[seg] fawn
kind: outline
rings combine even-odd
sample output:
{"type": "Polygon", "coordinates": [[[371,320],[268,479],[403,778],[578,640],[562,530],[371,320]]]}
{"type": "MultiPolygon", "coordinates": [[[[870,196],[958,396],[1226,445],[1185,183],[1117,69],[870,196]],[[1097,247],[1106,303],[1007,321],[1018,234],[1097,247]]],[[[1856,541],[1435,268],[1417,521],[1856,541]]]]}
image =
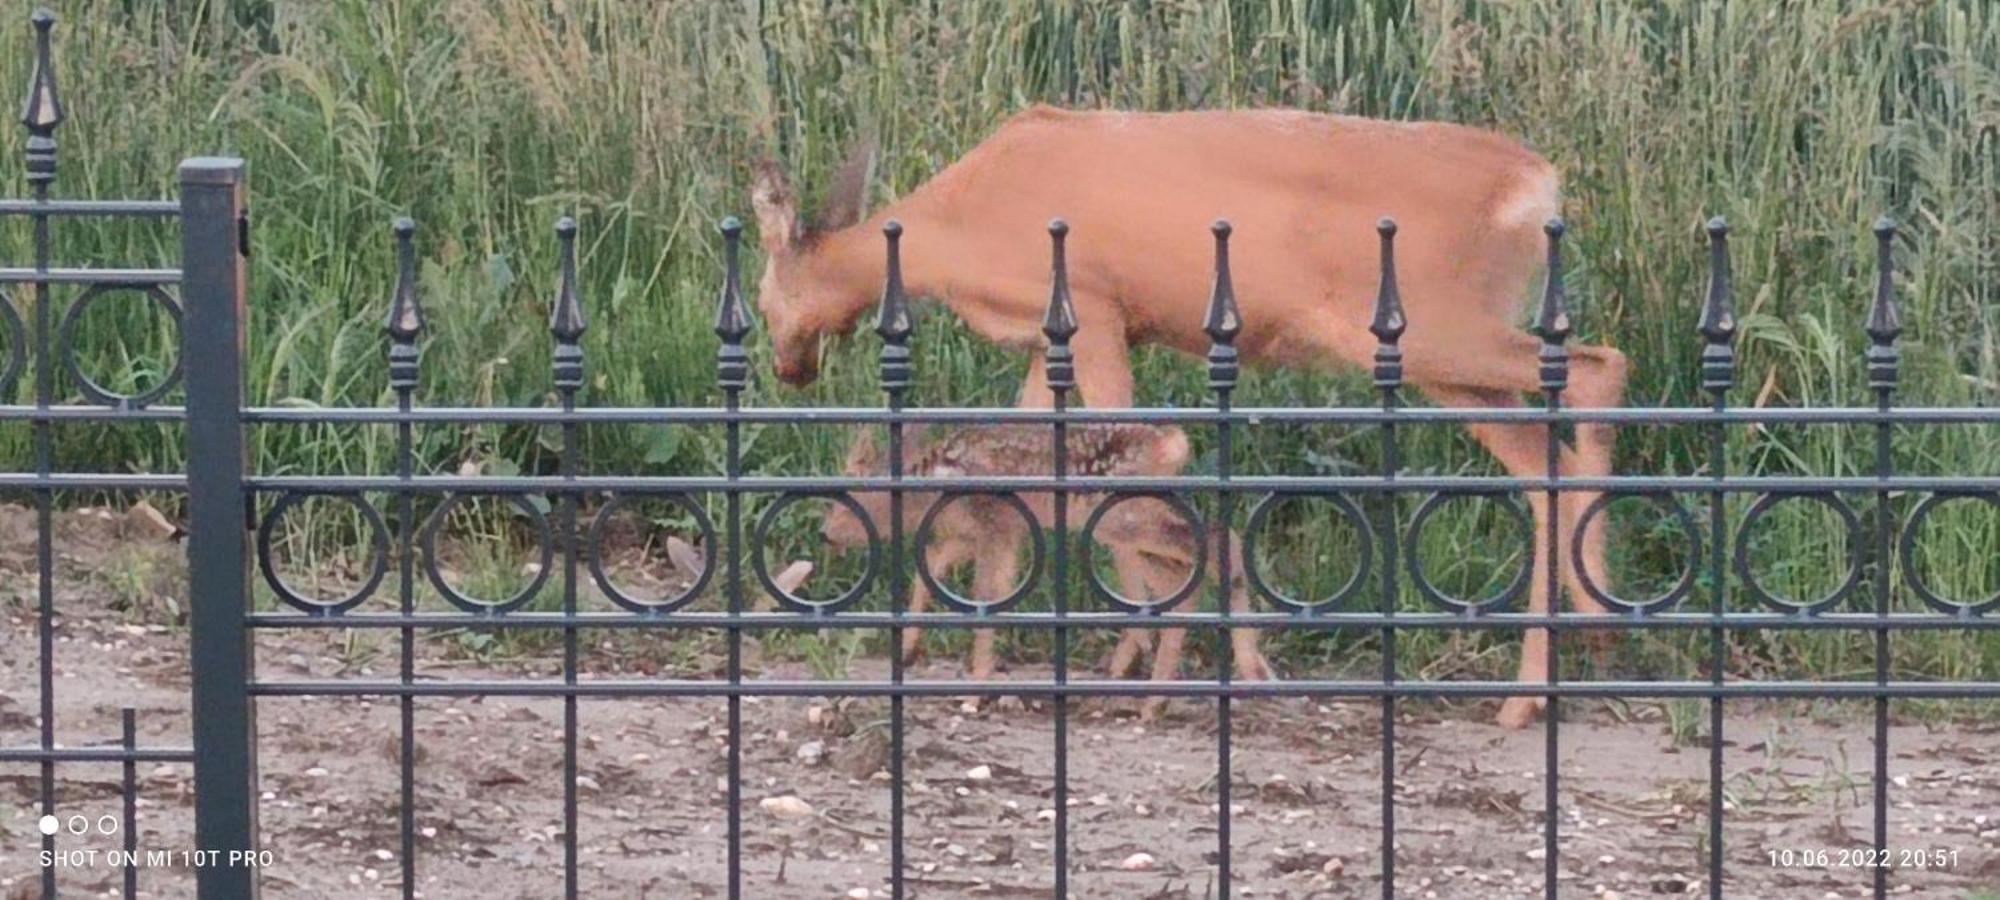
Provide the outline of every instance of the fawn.
{"type": "MultiPolygon", "coordinates": [[[[1016,589],[1021,547],[1030,527],[1011,504],[996,496],[974,494],[956,498],[934,517],[922,564],[937,577],[966,562],[973,566],[972,599],[996,601],[1016,589]]],[[[911,477],[1029,476],[1054,474],[1052,441],[1048,430],[1027,426],[972,426],[910,430],[904,437],[904,474],[911,477]]],[[[1191,524],[1158,498],[1134,497],[1112,507],[1094,529],[1093,538],[1135,569],[1118,573],[1122,584],[1142,586],[1149,600],[1170,595],[1186,583],[1202,549],[1191,524]]],[[[1176,427],[1093,423],[1072,426],[1068,434],[1067,472],[1081,476],[1167,476],[1182,472],[1190,455],[1186,435],[1176,427]]],[[[1259,649],[1255,629],[1239,628],[1231,633],[1237,678],[1270,681],[1274,673],[1259,649]]],[[[836,547],[851,548],[867,543],[867,531],[849,510],[833,504],[825,517],[822,533],[836,547]]],[[[845,471],[850,476],[885,474],[888,464],[871,431],[863,430],[850,448],[845,471]]],[[[1151,629],[1128,628],[1106,664],[1110,677],[1125,676],[1150,641],[1151,629]]],[[[1186,630],[1164,629],[1154,657],[1153,680],[1175,678],[1186,630]]],[[[996,665],[991,629],[975,629],[971,674],[974,680],[990,680],[996,665]]],[[[940,491],[906,491],[903,504],[903,533],[913,536],[940,491]]],[[[1094,508],[1111,498],[1101,493],[1074,493],[1065,519],[1069,529],[1080,530],[1094,508]]],[[[885,492],[856,492],[855,499],[879,529],[890,522],[890,496],[885,492]]],[[[1053,496],[1044,492],[1020,495],[1041,529],[1053,528],[1053,496]]],[[[931,599],[922,579],[913,579],[910,610],[921,613],[931,599]]],[[[1232,610],[1249,608],[1239,562],[1231,593],[1232,610]]],[[[1212,559],[1225,540],[1233,559],[1241,560],[1240,544],[1232,531],[1207,548],[1212,559]]],[[[901,654],[914,657],[921,629],[905,629],[901,654]]],[[[1142,707],[1142,718],[1153,719],[1164,705],[1164,697],[1152,697],[1142,707]]]]}

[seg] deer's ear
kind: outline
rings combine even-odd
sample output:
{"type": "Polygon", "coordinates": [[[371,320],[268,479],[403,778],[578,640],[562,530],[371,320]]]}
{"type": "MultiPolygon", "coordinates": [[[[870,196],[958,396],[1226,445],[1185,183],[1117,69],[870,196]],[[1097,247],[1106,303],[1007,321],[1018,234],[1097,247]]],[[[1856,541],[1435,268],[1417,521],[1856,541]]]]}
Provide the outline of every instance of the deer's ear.
{"type": "Polygon", "coordinates": [[[767,160],[756,165],[751,188],[751,200],[753,211],[758,221],[761,242],[767,253],[777,253],[789,250],[799,237],[799,230],[796,200],[787,177],[777,163],[767,160]]]}
{"type": "Polygon", "coordinates": [[[866,211],[868,190],[876,157],[876,142],[871,135],[862,139],[849,150],[846,157],[833,176],[825,202],[815,218],[812,229],[816,232],[836,231],[850,227],[861,221],[866,211]]]}

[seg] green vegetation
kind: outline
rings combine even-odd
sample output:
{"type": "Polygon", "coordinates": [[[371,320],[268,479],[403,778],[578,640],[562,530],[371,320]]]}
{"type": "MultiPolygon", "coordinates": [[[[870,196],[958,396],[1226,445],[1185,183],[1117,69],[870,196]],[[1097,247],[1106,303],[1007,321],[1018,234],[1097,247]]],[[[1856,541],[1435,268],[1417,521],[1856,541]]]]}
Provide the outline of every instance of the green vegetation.
{"type": "MultiPolygon", "coordinates": [[[[720,273],[715,220],[744,210],[748,163],[776,151],[816,187],[865,121],[877,128],[885,151],[878,196],[907,192],[1027,102],[1147,109],[1273,105],[1487,124],[1527,139],[1567,173],[1571,284],[1581,335],[1631,355],[1633,405],[1698,403],[1695,324],[1706,271],[1698,224],[1713,213],[1730,216],[1742,327],[1739,405],[1866,403],[1861,334],[1873,262],[1868,223],[1881,211],[1903,220],[1904,399],[1942,405],[1993,404],[2000,376],[2000,8],[1981,0],[1743,3],[1396,0],[1235,0],[1231,2],[623,2],[619,0],[402,0],[243,3],[99,4],[67,15],[57,39],[70,121],[61,130],[63,193],[75,196],[167,195],[180,156],[224,150],[251,160],[256,236],[251,386],[255,403],[369,404],[387,401],[379,322],[392,279],[387,222],[405,212],[421,222],[422,290],[431,324],[421,401],[433,404],[548,403],[547,313],[557,214],[581,217],[590,376],[585,404],[712,404],[711,311],[720,273]]],[[[929,310],[917,333],[920,404],[1009,404],[1023,361],[970,338],[941,310],[929,310]]],[[[1872,471],[1872,433],[1816,426],[1731,431],[1731,469],[1844,476],[1872,471]]],[[[1773,591],[1806,596],[1834,581],[1847,548],[1822,508],[1793,502],[1759,528],[1757,559],[1773,591]]],[[[1959,501],[1927,526],[1938,590],[1979,597],[2000,588],[2000,527],[1990,506],[1959,501]]],[[[256,435],[265,472],[387,472],[393,444],[388,430],[273,428],[256,435]]],[[[718,469],[720,432],[605,427],[587,433],[593,471],[663,473],[718,469]]],[[[1366,430],[1258,428],[1241,452],[1258,472],[1365,471],[1378,463],[1378,435],[1366,430]]],[[[106,301],[84,321],[78,343],[95,372],[157,372],[172,333],[140,305],[106,301]]],[[[1489,514],[1443,516],[1418,550],[1466,590],[1506,579],[1507,519],[1489,514]]],[[[1784,634],[1739,641],[1737,670],[1872,676],[1867,636],[1784,634]]],[[[424,466],[552,468],[551,437],[526,429],[422,429],[424,466]]],[[[1949,425],[1897,433],[1896,465],[1912,472],[2000,474],[1998,430],[1949,425]]],[[[63,427],[63,466],[171,470],[182,464],[171,431],[63,427]]],[[[875,404],[871,337],[833,351],[817,386],[792,393],[762,371],[753,404],[875,404]]],[[[1897,638],[1899,668],[1914,676],[1991,677],[2000,669],[2000,642],[1932,632],[1897,638]]],[[[1654,589],[1673,581],[1679,529],[1635,504],[1620,507],[1619,573],[1654,589]]],[[[167,260],[173,232],[128,223],[60,229],[61,259],[101,264],[167,260]]],[[[766,428],[748,434],[749,466],[769,473],[835,468],[846,437],[836,429],[766,428]]],[[[1620,472],[1706,472],[1704,434],[1654,426],[1620,435],[1620,472]]],[[[1298,371],[1251,375],[1238,401],[1273,405],[1364,401],[1362,380],[1298,371]]],[[[1490,637],[1410,635],[1410,667],[1501,671],[1490,637]]],[[[1201,366],[1169,352],[1143,354],[1142,403],[1203,403],[1201,366]]],[[[1406,433],[1403,458],[1418,471],[1487,471],[1492,464],[1459,433],[1406,433]]],[[[1645,672],[1693,675],[1701,643],[1649,639],[1645,672]]],[[[1303,560],[1340,560],[1340,536],[1279,517],[1303,560]]],[[[0,3],[10,46],[25,48],[27,3],[0,3]]],[[[28,457],[25,429],[0,433],[9,468],[28,457]]],[[[0,235],[6,258],[26,257],[25,228],[0,235]]],[[[1334,565],[1298,590],[1335,587],[1350,571],[1334,565]]],[[[4,132],[0,159],[19,159],[22,134],[4,132]]],[[[1334,656],[1340,642],[1293,638],[1334,656]]],[[[1688,501],[1705,535],[1706,501],[1688,501]]]]}

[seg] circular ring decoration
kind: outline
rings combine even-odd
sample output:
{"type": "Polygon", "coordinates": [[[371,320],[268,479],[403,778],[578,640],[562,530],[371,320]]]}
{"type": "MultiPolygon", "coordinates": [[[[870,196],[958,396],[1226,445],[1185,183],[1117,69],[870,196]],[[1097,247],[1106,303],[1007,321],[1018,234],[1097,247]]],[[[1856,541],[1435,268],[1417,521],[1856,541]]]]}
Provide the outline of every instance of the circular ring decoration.
{"type": "Polygon", "coordinates": [[[1958,601],[1937,594],[1924,580],[1913,558],[1921,523],[1939,507],[1954,500],[1973,499],[1983,500],[2000,512],[2000,492],[1942,491],[1931,494],[1918,504],[1905,525],[1900,540],[1900,551],[1906,583],[1929,607],[1946,614],[1956,616],[1979,616],[2000,606],[2000,589],[1984,599],[1974,601],[1958,601]]]}
{"type": "Polygon", "coordinates": [[[1044,535],[1028,505],[1016,494],[1003,491],[946,491],[932,504],[920,521],[914,537],[913,550],[917,573],[925,587],[944,604],[958,611],[978,615],[1000,612],[1014,605],[1033,591],[1041,575],[1046,549],[1044,535]],[[929,545],[937,516],[953,502],[969,498],[992,498],[1002,502],[1013,509],[1028,527],[1031,554],[1026,575],[1011,593],[997,600],[983,601],[959,595],[946,585],[929,569],[925,552],[929,545]]]}
{"type": "Polygon", "coordinates": [[[877,575],[880,563],[881,541],[877,528],[864,509],[850,494],[842,491],[788,492],[765,510],[753,529],[751,553],[752,569],[765,590],[782,605],[795,612],[820,615],[836,613],[852,605],[862,597],[877,575]],[[765,551],[770,531],[780,513],[796,502],[809,499],[823,499],[840,505],[861,522],[868,538],[865,568],[856,582],[840,595],[825,601],[817,601],[795,595],[777,585],[770,572],[765,551]]]}
{"type": "Polygon", "coordinates": [[[8,352],[6,362],[0,365],[0,398],[11,398],[13,389],[26,361],[26,348],[28,340],[23,322],[13,304],[12,296],[0,289],[0,330],[4,330],[8,345],[8,352]]]}
{"type": "Polygon", "coordinates": [[[1503,492],[1435,492],[1426,497],[1414,515],[1405,533],[1403,546],[1410,549],[1404,555],[1408,572],[1414,585],[1425,598],[1440,608],[1460,614],[1477,614],[1512,602],[1526,590],[1533,572],[1535,529],[1531,516],[1514,494],[1503,492]],[[1477,600],[1469,601],[1449,596],[1430,582],[1424,574],[1418,553],[1413,549],[1419,545],[1421,532],[1431,515],[1450,500],[1460,497],[1486,498],[1498,502],[1514,519],[1522,535],[1526,560],[1521,569],[1508,584],[1493,594],[1477,600]]]}
{"type": "Polygon", "coordinates": [[[538,567],[532,580],[514,595],[503,600],[491,601],[469,596],[450,584],[444,577],[438,561],[437,539],[450,512],[468,499],[470,495],[452,494],[431,515],[423,527],[421,539],[427,577],[435,588],[448,602],[467,612],[496,615],[516,610],[531,600],[547,581],[552,568],[554,552],[552,528],[546,516],[523,495],[515,494],[507,497],[509,503],[532,523],[537,534],[540,551],[538,567]]]}
{"type": "Polygon", "coordinates": [[[715,533],[709,517],[688,495],[681,493],[659,494],[618,494],[600,509],[590,525],[587,537],[589,571],[600,590],[616,604],[635,613],[658,615],[669,613],[682,607],[696,599],[708,585],[717,567],[714,558],[704,555],[703,568],[683,592],[661,599],[653,600],[632,596],[616,585],[605,569],[602,539],[604,530],[613,515],[633,500],[655,497],[667,500],[690,513],[695,521],[705,547],[715,547],[715,533]]]}
{"type": "Polygon", "coordinates": [[[1581,514],[1573,531],[1571,546],[1571,559],[1580,583],[1586,594],[1605,606],[1623,612],[1644,615],[1665,610],[1683,601],[1690,593],[1697,577],[1703,553],[1702,540],[1692,515],[1670,492],[1618,491],[1600,494],[1581,514]],[[1666,512],[1680,524],[1688,539],[1684,570],[1677,583],[1662,593],[1644,600],[1634,601],[1615,596],[1596,582],[1582,563],[1586,529],[1593,518],[1603,513],[1616,501],[1631,498],[1645,499],[1666,512]]]}
{"type": "Polygon", "coordinates": [[[1164,503],[1190,526],[1195,538],[1195,546],[1189,573],[1182,585],[1166,597],[1148,602],[1136,603],[1116,592],[1103,582],[1093,566],[1086,568],[1092,592],[1115,608],[1125,612],[1147,614],[1168,611],[1194,593],[1201,583],[1207,556],[1206,529],[1201,517],[1189,501],[1179,494],[1165,491],[1141,491],[1112,494],[1097,504],[1086,520],[1081,535],[1086,543],[1091,542],[1097,528],[1107,513],[1119,504],[1132,500],[1149,499],[1164,503]]]}
{"type": "Polygon", "coordinates": [[[1777,611],[1813,615],[1827,610],[1847,597],[1859,581],[1862,569],[1860,523],[1858,517],[1851,507],[1836,495],[1827,493],[1768,493],[1761,496],[1746,513],[1738,526],[1734,552],[1734,567],[1743,585],[1755,598],[1777,611]],[[1779,503],[1794,499],[1807,500],[1821,504],[1835,511],[1843,522],[1850,548],[1848,572],[1843,582],[1827,594],[1809,603],[1794,602],[1771,594],[1757,581],[1750,567],[1748,534],[1754,522],[1779,503]]]}
{"type": "Polygon", "coordinates": [[[362,603],[377,589],[388,569],[389,543],[388,529],[378,510],[359,495],[348,493],[305,491],[292,491],[284,494],[263,518],[258,527],[256,549],[259,565],[267,583],[279,599],[292,607],[313,615],[337,615],[362,603]],[[371,567],[363,584],[347,596],[332,600],[317,599],[299,592],[285,582],[277,570],[272,553],[277,525],[287,511],[313,497],[325,497],[344,501],[359,510],[370,533],[371,567]]]}
{"type": "Polygon", "coordinates": [[[183,362],[177,353],[169,373],[156,385],[135,395],[119,394],[104,388],[84,373],[78,360],[73,342],[74,330],[88,306],[103,295],[121,290],[137,290],[166,310],[179,332],[182,322],[182,308],[160,285],[117,285],[100,283],[91,285],[68,309],[60,326],[59,341],[63,361],[80,389],[89,400],[119,409],[134,409],[143,408],[163,396],[180,382],[183,362]]]}
{"type": "Polygon", "coordinates": [[[1296,613],[1317,614],[1336,610],[1364,585],[1372,570],[1374,549],[1372,529],[1360,508],[1345,494],[1282,494],[1274,492],[1264,495],[1253,508],[1244,530],[1241,568],[1253,590],[1272,603],[1296,613]],[[1309,602],[1285,595],[1268,585],[1255,560],[1258,537],[1272,509],[1290,499],[1323,499],[1332,503],[1340,515],[1354,524],[1359,535],[1359,565],[1347,581],[1327,597],[1309,602]]]}

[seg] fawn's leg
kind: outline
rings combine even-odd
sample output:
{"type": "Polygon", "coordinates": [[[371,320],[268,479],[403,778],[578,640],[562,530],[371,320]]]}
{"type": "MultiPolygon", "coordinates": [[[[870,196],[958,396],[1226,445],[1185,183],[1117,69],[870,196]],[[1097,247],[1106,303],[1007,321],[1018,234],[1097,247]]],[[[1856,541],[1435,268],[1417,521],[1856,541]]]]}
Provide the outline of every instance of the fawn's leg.
{"type": "MultiPolygon", "coordinates": [[[[1072,343],[1078,395],[1084,406],[1095,408],[1127,408],[1133,404],[1133,379],[1123,323],[1106,320],[1084,321],[1072,343]]],[[[1103,666],[1110,678],[1118,678],[1129,672],[1141,654],[1152,642],[1151,629],[1126,629],[1103,666]]],[[[1032,358],[1018,403],[1021,408],[1044,409],[1053,406],[1043,357],[1032,358]]],[[[1111,547],[1122,595],[1134,599],[1140,594],[1145,563],[1133,557],[1136,551],[1111,547]]],[[[1070,504],[1069,526],[1076,529],[1090,512],[1070,504]]],[[[1078,309],[1087,308],[1085,303],[1077,302],[1078,309]]]]}
{"type": "MultiPolygon", "coordinates": [[[[1150,678],[1155,682],[1165,682],[1178,679],[1186,632],[1184,628],[1161,629],[1150,678]]],[[[1140,577],[1149,587],[1149,596],[1166,596],[1184,583],[1187,576],[1186,566],[1174,568],[1139,554],[1145,573],[1140,577]]],[[[1140,721],[1150,722],[1156,719],[1164,708],[1168,697],[1155,695],[1146,698],[1140,709],[1140,721]]]]}
{"type": "MultiPolygon", "coordinates": [[[[1105,667],[1108,677],[1116,679],[1127,676],[1137,663],[1140,654],[1152,649],[1154,629],[1133,627],[1122,630],[1119,642],[1110,655],[1105,667]]],[[[1135,585],[1149,588],[1144,596],[1136,597],[1126,594],[1127,598],[1139,602],[1146,602],[1159,595],[1148,586],[1148,566],[1140,553],[1124,547],[1111,547],[1121,589],[1129,591],[1135,585]]]]}
{"type": "MultiPolygon", "coordinates": [[[[963,563],[969,555],[963,542],[946,540],[933,542],[926,552],[923,564],[935,577],[943,578],[954,568],[963,563]]],[[[931,594],[922,578],[911,578],[910,583],[910,596],[908,612],[922,614],[930,606],[931,594]]],[[[905,664],[915,662],[919,654],[919,644],[922,633],[921,627],[909,627],[904,630],[901,651],[905,664]]]]}
{"type": "MultiPolygon", "coordinates": [[[[1001,535],[989,535],[977,552],[975,560],[974,597],[984,602],[998,601],[1016,588],[1018,576],[1018,540],[1007,540],[1001,535]]],[[[991,680],[997,667],[994,649],[994,631],[989,628],[975,629],[971,679],[979,681],[991,680]]]]}

